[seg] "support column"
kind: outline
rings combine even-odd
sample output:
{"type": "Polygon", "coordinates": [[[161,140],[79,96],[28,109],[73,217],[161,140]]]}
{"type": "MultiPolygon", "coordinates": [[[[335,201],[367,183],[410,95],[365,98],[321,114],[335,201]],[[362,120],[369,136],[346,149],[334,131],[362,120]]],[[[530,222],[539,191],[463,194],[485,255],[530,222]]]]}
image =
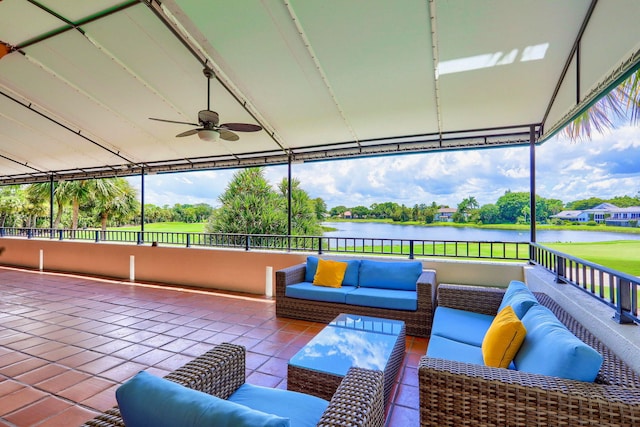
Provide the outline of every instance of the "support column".
{"type": "Polygon", "coordinates": [[[290,252],[291,248],[292,221],[292,157],[289,153],[288,160],[288,196],[287,201],[288,205],[287,214],[288,219],[287,230],[287,248],[290,252]]]}
{"type": "Polygon", "coordinates": [[[54,185],[54,178],[53,173],[50,177],[50,207],[49,214],[50,224],[49,222],[50,228],[50,236],[52,240],[54,237],[54,190],[55,192],[54,185]]]}
{"type": "MultiPolygon", "coordinates": [[[[536,177],[535,170],[535,126],[531,124],[530,129],[530,243],[536,243],[536,201],[535,178],[536,177]]],[[[532,256],[533,247],[530,247],[530,259],[533,259],[532,256]]]]}
{"type": "Polygon", "coordinates": [[[141,213],[140,217],[141,221],[141,231],[144,232],[145,216],[144,206],[145,202],[145,169],[143,166],[141,174],[141,213]]]}

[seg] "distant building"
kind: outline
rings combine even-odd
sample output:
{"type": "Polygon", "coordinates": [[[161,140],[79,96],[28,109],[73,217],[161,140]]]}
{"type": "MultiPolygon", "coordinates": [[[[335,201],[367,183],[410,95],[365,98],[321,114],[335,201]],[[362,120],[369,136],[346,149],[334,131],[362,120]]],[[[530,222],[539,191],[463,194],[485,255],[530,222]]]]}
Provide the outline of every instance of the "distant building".
{"type": "Polygon", "coordinates": [[[453,222],[453,215],[457,212],[457,208],[440,208],[436,214],[434,220],[434,221],[439,222],[453,222]]]}
{"type": "Polygon", "coordinates": [[[577,222],[595,221],[596,223],[614,226],[637,226],[640,221],[640,206],[624,208],[620,208],[610,203],[603,203],[587,210],[566,210],[550,217],[568,221],[577,222]]]}
{"type": "Polygon", "coordinates": [[[606,224],[613,226],[636,227],[640,225],[640,206],[635,206],[633,207],[621,208],[617,208],[611,212],[611,216],[606,219],[606,224]]]}
{"type": "Polygon", "coordinates": [[[343,214],[343,218],[347,219],[351,219],[353,216],[351,211],[345,211],[343,214]]]}
{"type": "Polygon", "coordinates": [[[555,215],[552,215],[551,218],[555,218],[560,219],[565,221],[580,222],[585,222],[589,221],[589,215],[585,211],[575,210],[566,210],[568,211],[563,211],[555,215]]]}

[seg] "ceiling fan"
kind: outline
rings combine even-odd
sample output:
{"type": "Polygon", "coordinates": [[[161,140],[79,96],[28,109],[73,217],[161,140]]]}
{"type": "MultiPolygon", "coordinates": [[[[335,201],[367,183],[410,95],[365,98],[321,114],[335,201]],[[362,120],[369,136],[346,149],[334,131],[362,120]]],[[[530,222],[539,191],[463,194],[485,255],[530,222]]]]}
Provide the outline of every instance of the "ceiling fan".
{"type": "Polygon", "coordinates": [[[219,138],[229,141],[237,141],[240,137],[234,132],[254,132],[262,130],[261,126],[253,124],[241,123],[229,123],[219,124],[219,116],[217,112],[210,110],[210,81],[213,76],[213,71],[209,68],[205,67],[203,71],[207,81],[207,109],[199,111],[198,116],[198,123],[186,122],[153,118],[149,118],[152,120],[164,122],[191,125],[200,127],[195,129],[190,129],[175,136],[182,137],[198,134],[199,138],[206,141],[215,141],[219,138]]]}

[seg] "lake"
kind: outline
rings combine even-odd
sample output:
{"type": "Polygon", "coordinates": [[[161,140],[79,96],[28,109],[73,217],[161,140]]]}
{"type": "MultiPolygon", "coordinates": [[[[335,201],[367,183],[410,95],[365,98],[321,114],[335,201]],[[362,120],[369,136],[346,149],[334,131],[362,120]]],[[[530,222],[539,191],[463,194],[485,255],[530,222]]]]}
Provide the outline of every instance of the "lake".
{"type": "MultiPolygon", "coordinates": [[[[470,227],[426,226],[404,225],[397,225],[385,223],[347,222],[324,222],[323,225],[337,229],[337,231],[325,232],[324,237],[380,238],[385,238],[427,240],[491,241],[528,242],[530,235],[529,230],[506,230],[486,229],[470,227]]],[[[536,230],[537,242],[593,242],[619,240],[640,240],[640,234],[612,232],[598,232],[571,230],[541,230],[536,230]]]]}

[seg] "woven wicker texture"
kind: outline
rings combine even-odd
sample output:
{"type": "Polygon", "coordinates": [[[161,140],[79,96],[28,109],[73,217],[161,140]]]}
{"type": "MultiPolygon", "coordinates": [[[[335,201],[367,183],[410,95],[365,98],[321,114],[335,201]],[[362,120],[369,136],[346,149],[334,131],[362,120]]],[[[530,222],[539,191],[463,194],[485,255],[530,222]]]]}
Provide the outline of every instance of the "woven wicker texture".
{"type": "MultiPolygon", "coordinates": [[[[458,426],[463,425],[486,426],[578,426],[582,425],[599,426],[629,426],[640,425],[640,378],[611,351],[548,296],[544,294],[535,294],[540,303],[546,306],[578,337],[599,351],[603,355],[604,363],[595,384],[509,370],[431,358],[424,356],[419,363],[420,415],[422,426],[458,426]]],[[[448,306],[449,302],[455,302],[455,308],[485,312],[490,305],[497,309],[496,296],[503,292],[495,289],[452,285],[442,285],[439,289],[438,305],[448,306]]]]}
{"type": "Polygon", "coordinates": [[[285,296],[286,286],[302,282],[305,276],[306,264],[302,263],[276,272],[276,316],[285,317],[324,323],[328,323],[341,313],[350,313],[365,316],[378,317],[404,321],[406,325],[406,331],[407,335],[428,337],[430,333],[435,300],[436,282],[435,271],[427,270],[422,273],[417,282],[417,311],[411,311],[387,309],[301,299],[285,296]]]}
{"type": "MultiPolygon", "coordinates": [[[[303,368],[289,364],[287,376],[287,389],[313,395],[328,400],[333,396],[341,382],[343,377],[336,375],[315,370],[303,368]]],[[[406,346],[406,328],[402,326],[385,366],[384,373],[384,400],[385,408],[387,408],[391,402],[391,394],[397,377],[404,358],[406,346]]]]}
{"type": "MultiPolygon", "coordinates": [[[[343,379],[318,425],[327,426],[381,427],[383,423],[383,375],[379,372],[361,369],[351,369],[343,379]]],[[[245,348],[237,345],[225,343],[219,345],[173,372],[168,374],[165,378],[188,387],[215,395],[221,398],[226,398],[245,382],[245,348]]],[[[125,427],[117,407],[113,407],[82,425],[90,427],[125,427]]]]}

